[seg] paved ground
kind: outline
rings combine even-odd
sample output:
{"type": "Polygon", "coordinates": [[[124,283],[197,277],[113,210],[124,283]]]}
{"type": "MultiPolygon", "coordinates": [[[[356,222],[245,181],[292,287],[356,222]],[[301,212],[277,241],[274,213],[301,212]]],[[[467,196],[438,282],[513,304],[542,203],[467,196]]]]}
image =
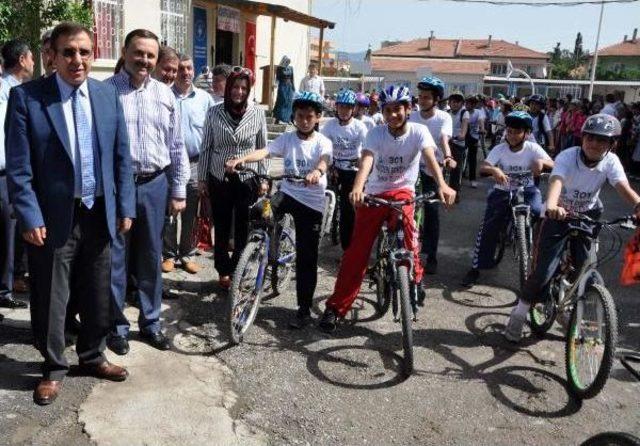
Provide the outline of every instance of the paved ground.
{"type": "MultiPolygon", "coordinates": [[[[186,434],[193,426],[191,412],[207,402],[179,389],[195,389],[183,376],[195,367],[195,379],[203,379],[219,393],[210,416],[211,424],[221,419],[240,428],[232,432],[240,442],[269,440],[271,444],[400,444],[480,444],[543,444],[576,445],[594,433],[616,429],[640,435],[640,387],[618,363],[602,394],[581,404],[570,399],[565,389],[564,348],[560,332],[554,329],[544,341],[528,338],[518,348],[508,344],[498,335],[515,300],[516,268],[508,256],[498,271],[484,275],[482,284],[465,291],[456,286],[470,262],[470,251],[483,207],[484,191],[467,189],[460,208],[445,215],[439,274],[429,278],[429,299],[415,326],[416,374],[405,381],[400,374],[401,339],[398,325],[388,316],[374,321],[370,301],[373,296],[365,285],[360,306],[336,336],[325,336],[313,328],[296,333],[285,328],[295,309],[293,292],[264,303],[254,327],[241,346],[228,348],[225,336],[225,296],[216,289],[210,260],[206,259],[207,270],[196,279],[180,274],[168,277],[167,284],[180,295],[179,301],[169,301],[164,317],[175,342],[173,352],[140,362],[146,347],[133,342],[133,352],[125,361],[135,372],[162,375],[175,396],[163,400],[149,393],[140,382],[123,390],[122,384],[98,384],[92,378],[68,378],[62,400],[47,409],[38,408],[30,402],[39,358],[30,346],[28,327],[9,312],[0,329],[0,433],[0,444],[89,444],[93,438],[100,444],[121,444],[108,435],[110,427],[128,428],[144,421],[134,410],[126,413],[132,418],[112,416],[120,407],[130,407],[148,400],[167,409],[167,421],[179,427],[164,437],[149,429],[129,438],[131,444],[172,444],[206,435],[206,429],[186,434]],[[109,398],[108,407],[94,405],[109,398]],[[175,360],[175,374],[166,373],[175,360]]],[[[602,267],[618,306],[621,348],[640,349],[640,304],[636,290],[618,287],[619,259],[602,267]]],[[[341,251],[323,242],[316,311],[319,315],[331,291],[341,251]]],[[[613,215],[628,209],[607,190],[608,214],[613,215]]]]}

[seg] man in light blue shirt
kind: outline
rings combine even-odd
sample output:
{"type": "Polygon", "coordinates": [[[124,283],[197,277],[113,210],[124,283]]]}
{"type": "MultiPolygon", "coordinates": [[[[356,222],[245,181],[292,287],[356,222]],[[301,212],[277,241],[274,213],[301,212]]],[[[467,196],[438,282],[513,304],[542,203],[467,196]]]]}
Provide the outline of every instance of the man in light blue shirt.
{"type": "Polygon", "coordinates": [[[186,207],[180,217],[182,223],[180,236],[178,241],[177,218],[168,216],[165,222],[163,241],[163,271],[168,272],[174,269],[177,262],[188,272],[194,274],[200,271],[201,267],[194,260],[195,246],[193,232],[198,206],[198,196],[197,169],[203,136],[204,125],[207,112],[215,103],[211,95],[193,85],[194,75],[194,67],[192,57],[185,55],[179,55],[178,74],[172,88],[174,92],[182,121],[183,138],[189,157],[191,173],[187,188],[186,207]]]}
{"type": "Polygon", "coordinates": [[[2,53],[4,73],[0,88],[0,117],[2,124],[0,132],[0,307],[15,308],[23,308],[27,306],[24,302],[14,299],[13,294],[14,259],[16,224],[10,204],[7,187],[5,151],[5,132],[4,125],[7,112],[8,99],[11,88],[31,79],[33,75],[34,65],[33,55],[27,43],[17,39],[6,42],[2,49],[2,53]]]}

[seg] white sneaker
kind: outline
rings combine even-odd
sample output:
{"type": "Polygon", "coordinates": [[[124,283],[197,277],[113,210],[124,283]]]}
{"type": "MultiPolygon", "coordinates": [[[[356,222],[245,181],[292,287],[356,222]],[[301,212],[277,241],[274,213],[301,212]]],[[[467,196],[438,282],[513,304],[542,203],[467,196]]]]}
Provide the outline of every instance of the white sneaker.
{"type": "Polygon", "coordinates": [[[527,316],[526,314],[522,315],[515,313],[515,309],[512,311],[503,334],[507,340],[511,342],[516,343],[520,342],[524,325],[526,322],[527,316]]]}
{"type": "Polygon", "coordinates": [[[478,186],[478,182],[476,181],[471,181],[470,186],[471,184],[471,188],[477,188],[478,186]]]}

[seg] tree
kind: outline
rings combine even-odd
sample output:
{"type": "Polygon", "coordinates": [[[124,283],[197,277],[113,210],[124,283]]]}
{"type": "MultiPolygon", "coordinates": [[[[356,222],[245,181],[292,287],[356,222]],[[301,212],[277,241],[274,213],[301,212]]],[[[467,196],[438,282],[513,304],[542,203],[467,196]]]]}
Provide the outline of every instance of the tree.
{"type": "Polygon", "coordinates": [[[93,25],[93,16],[90,1],[62,0],[0,0],[0,43],[15,38],[21,38],[28,42],[35,56],[39,54],[41,33],[62,21],[72,21],[80,23],[91,29],[93,25]]]}
{"type": "Polygon", "coordinates": [[[582,43],[582,34],[578,32],[575,43],[573,52],[566,49],[561,49],[560,42],[558,42],[552,51],[547,53],[550,56],[551,66],[550,78],[555,79],[585,79],[589,61],[589,54],[583,50],[582,43]]]}
{"type": "Polygon", "coordinates": [[[575,60],[578,61],[582,58],[584,54],[583,50],[582,41],[583,41],[582,36],[580,32],[578,32],[576,38],[575,42],[573,55],[575,60]]]}

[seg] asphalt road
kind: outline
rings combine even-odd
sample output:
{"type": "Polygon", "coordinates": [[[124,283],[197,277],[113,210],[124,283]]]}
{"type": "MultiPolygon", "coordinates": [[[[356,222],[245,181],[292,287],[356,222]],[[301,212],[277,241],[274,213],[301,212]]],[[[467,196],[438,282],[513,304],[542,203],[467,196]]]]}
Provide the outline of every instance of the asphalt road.
{"type": "MultiPolygon", "coordinates": [[[[217,289],[209,253],[201,258],[213,283],[202,286],[168,277],[167,284],[182,296],[169,304],[181,306],[182,322],[176,325],[181,341],[174,346],[175,352],[217,357],[234,373],[233,388],[240,397],[230,409],[231,415],[265,434],[273,444],[354,445],[364,444],[385,445],[439,444],[448,445],[497,445],[530,444],[576,445],[595,433],[611,430],[640,434],[640,386],[618,363],[601,395],[581,403],[570,398],[565,388],[563,335],[556,326],[543,341],[527,336],[519,347],[505,342],[500,333],[516,297],[517,271],[509,253],[498,270],[483,275],[481,284],[467,290],[457,286],[470,264],[471,251],[484,207],[485,189],[464,188],[463,201],[455,210],[443,214],[439,274],[427,277],[428,299],[414,326],[416,373],[408,379],[402,378],[400,325],[388,315],[375,320],[371,304],[372,292],[365,283],[355,309],[334,337],[320,333],[314,326],[298,332],[286,328],[296,308],[293,287],[283,295],[263,303],[255,324],[242,345],[229,348],[225,335],[225,295],[217,289]]],[[[90,378],[67,379],[62,399],[45,410],[31,404],[31,393],[38,371],[38,355],[30,346],[28,326],[15,321],[0,323],[0,444],[87,444],[91,441],[77,421],[77,410],[96,381],[90,378]]],[[[621,349],[640,349],[640,305],[637,288],[622,288],[617,284],[621,255],[601,268],[618,306],[621,349]]],[[[319,317],[332,290],[342,250],[323,241],[315,313],[319,317]]],[[[610,189],[604,193],[608,217],[628,211],[610,189]]]]}

